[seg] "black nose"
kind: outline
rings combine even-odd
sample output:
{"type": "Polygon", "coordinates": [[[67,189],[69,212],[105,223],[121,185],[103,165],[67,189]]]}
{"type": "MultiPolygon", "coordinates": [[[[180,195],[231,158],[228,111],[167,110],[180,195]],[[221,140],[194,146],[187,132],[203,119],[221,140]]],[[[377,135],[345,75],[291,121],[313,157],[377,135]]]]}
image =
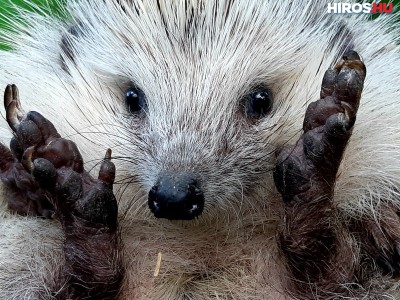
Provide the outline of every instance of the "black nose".
{"type": "Polygon", "coordinates": [[[204,206],[204,196],[202,191],[197,186],[197,180],[193,178],[193,175],[185,173],[168,173],[161,176],[156,184],[151,189],[149,193],[148,200],[149,208],[157,218],[165,218],[173,220],[189,220],[194,218],[202,213],[204,206]]]}

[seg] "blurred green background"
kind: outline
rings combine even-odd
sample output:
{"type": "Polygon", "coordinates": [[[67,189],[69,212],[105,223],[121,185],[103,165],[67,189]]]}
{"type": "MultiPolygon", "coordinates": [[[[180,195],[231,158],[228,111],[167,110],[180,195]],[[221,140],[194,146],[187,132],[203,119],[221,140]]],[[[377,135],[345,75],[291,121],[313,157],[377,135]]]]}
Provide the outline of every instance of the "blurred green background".
{"type": "MultiPolygon", "coordinates": [[[[0,0],[0,28],[7,28],[7,18],[11,17],[15,17],[16,13],[15,5],[20,6],[26,9],[35,11],[42,10],[47,13],[55,14],[57,16],[61,17],[65,17],[62,8],[66,0],[0,0]]],[[[393,0],[393,4],[394,4],[398,22],[400,23],[400,0],[393,0]]],[[[8,47],[2,43],[0,35],[0,49],[8,49],[8,47]]],[[[346,2],[344,0],[339,2],[346,2]]],[[[384,2],[390,2],[388,1],[381,1],[384,2]]],[[[375,15],[371,18],[376,17],[375,15]]],[[[367,2],[372,2],[371,0],[367,2]]],[[[316,0],[309,0],[314,1],[316,0]]],[[[87,0],[85,1],[91,1],[87,0]]]]}
{"type": "MultiPolygon", "coordinates": [[[[42,11],[42,13],[48,13],[63,17],[63,13],[62,8],[66,1],[67,0],[0,0],[0,29],[5,29],[3,28],[9,29],[7,25],[7,18],[15,18],[17,15],[17,6],[32,11],[42,11]]],[[[10,48],[3,44],[0,35],[0,50],[10,48]]]]}

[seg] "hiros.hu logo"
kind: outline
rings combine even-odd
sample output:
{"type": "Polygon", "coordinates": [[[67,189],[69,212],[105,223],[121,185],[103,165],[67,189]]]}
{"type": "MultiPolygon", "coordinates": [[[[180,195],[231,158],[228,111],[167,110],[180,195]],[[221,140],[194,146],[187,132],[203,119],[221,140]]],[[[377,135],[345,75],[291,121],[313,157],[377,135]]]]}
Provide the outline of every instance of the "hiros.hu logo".
{"type": "Polygon", "coordinates": [[[380,13],[393,13],[393,3],[373,2],[371,3],[328,3],[328,13],[367,13],[371,14],[380,13]]]}

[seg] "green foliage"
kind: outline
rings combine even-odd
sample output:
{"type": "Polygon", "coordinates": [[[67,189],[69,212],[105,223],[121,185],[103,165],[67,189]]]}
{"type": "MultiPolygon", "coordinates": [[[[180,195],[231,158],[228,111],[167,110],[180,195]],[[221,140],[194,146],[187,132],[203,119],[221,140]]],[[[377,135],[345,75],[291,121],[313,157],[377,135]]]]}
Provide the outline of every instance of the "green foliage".
{"type": "MultiPolygon", "coordinates": [[[[66,0],[0,0],[0,29],[4,29],[11,30],[8,25],[8,18],[12,18],[17,16],[18,12],[16,7],[20,7],[29,11],[40,13],[50,14],[57,17],[61,18],[65,17],[64,13],[65,13],[62,9],[64,4],[66,0]]],[[[2,43],[1,34],[0,36],[0,50],[8,49],[8,47],[2,43]]]]}

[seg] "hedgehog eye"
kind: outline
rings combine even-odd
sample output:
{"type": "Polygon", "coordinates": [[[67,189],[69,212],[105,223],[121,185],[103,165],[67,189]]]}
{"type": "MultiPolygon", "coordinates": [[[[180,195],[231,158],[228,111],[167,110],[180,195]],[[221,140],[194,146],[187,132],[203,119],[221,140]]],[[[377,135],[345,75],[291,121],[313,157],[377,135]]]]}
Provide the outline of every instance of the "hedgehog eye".
{"type": "Polygon", "coordinates": [[[257,88],[251,93],[247,96],[246,107],[246,112],[249,116],[259,118],[266,116],[270,111],[271,110],[273,105],[272,94],[269,89],[265,88],[257,88]]]}
{"type": "Polygon", "coordinates": [[[125,102],[130,113],[136,113],[140,111],[145,109],[147,107],[146,98],[142,90],[136,87],[132,87],[128,89],[127,89],[125,93],[125,102]]]}

